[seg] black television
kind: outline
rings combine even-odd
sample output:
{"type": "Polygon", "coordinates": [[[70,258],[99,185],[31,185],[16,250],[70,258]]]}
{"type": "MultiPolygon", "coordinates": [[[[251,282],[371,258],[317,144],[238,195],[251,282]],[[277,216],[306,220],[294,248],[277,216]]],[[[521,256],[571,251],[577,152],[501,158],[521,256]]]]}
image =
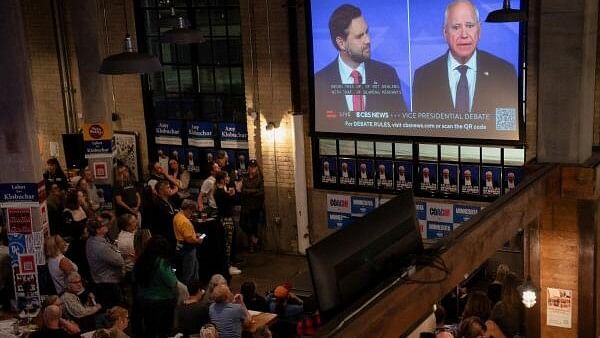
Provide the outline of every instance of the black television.
{"type": "Polygon", "coordinates": [[[363,296],[384,286],[386,282],[400,275],[411,265],[417,255],[423,251],[423,244],[416,215],[415,201],[411,190],[407,190],[365,216],[323,239],[307,249],[307,258],[316,299],[323,319],[328,320],[363,296]]]}

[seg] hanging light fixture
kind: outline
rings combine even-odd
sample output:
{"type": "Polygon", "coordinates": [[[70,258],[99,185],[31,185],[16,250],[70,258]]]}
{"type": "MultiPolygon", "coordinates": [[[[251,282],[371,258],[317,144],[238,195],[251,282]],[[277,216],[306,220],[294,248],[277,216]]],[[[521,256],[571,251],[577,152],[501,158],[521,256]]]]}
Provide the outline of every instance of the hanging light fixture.
{"type": "Polygon", "coordinates": [[[512,9],[510,6],[510,0],[503,0],[503,8],[498,10],[493,11],[489,13],[485,21],[488,22],[496,22],[494,23],[503,22],[514,22],[527,21],[527,16],[524,10],[512,9]]]}
{"type": "Polygon", "coordinates": [[[118,54],[111,55],[104,59],[99,69],[99,73],[104,74],[118,75],[119,74],[135,74],[155,72],[161,71],[162,69],[160,62],[155,56],[148,54],[138,53],[134,50],[131,36],[128,30],[128,20],[126,4],[123,0],[126,34],[123,45],[123,52],[118,54]]]}
{"type": "Polygon", "coordinates": [[[206,41],[206,40],[200,31],[189,29],[185,18],[181,16],[182,17],[178,17],[178,21],[176,27],[164,33],[161,38],[161,42],[169,43],[174,44],[185,44],[202,43],[206,41]]]}

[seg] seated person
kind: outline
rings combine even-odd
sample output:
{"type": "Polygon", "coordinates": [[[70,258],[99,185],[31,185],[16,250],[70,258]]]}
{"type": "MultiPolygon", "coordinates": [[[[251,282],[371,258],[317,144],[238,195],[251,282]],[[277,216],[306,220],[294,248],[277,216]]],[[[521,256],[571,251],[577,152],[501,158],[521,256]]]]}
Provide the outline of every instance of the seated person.
{"type": "Polygon", "coordinates": [[[257,294],[256,293],[256,284],[253,282],[244,282],[241,286],[241,293],[244,298],[244,302],[249,310],[264,312],[269,312],[269,310],[265,298],[257,294]]]}
{"type": "Polygon", "coordinates": [[[176,312],[176,322],[177,332],[182,333],[185,335],[190,335],[198,333],[204,324],[208,323],[210,321],[209,314],[209,303],[205,302],[201,302],[206,292],[202,289],[202,284],[198,281],[191,281],[188,287],[189,297],[176,307],[175,314],[176,312]]]}
{"type": "Polygon", "coordinates": [[[215,303],[210,305],[209,310],[210,321],[216,325],[220,338],[241,338],[243,326],[249,325],[251,317],[243,302],[243,297],[239,294],[234,296],[227,285],[220,285],[215,288],[213,294],[215,303]]]}
{"type": "Polygon", "coordinates": [[[267,296],[267,303],[270,312],[278,314],[281,319],[288,319],[293,320],[300,319],[304,312],[303,305],[303,301],[294,294],[290,292],[286,286],[281,285],[275,288],[274,292],[267,296]]]}
{"type": "Polygon", "coordinates": [[[95,316],[102,307],[100,304],[96,304],[94,295],[85,289],[82,279],[79,273],[74,271],[69,274],[67,278],[67,289],[61,298],[64,303],[67,313],[79,324],[83,331],[88,331],[96,328],[95,322],[95,316]]]}
{"type": "Polygon", "coordinates": [[[119,306],[115,306],[107,310],[106,317],[108,324],[110,333],[110,337],[115,338],[131,338],[123,331],[128,327],[129,321],[129,317],[128,310],[119,306]]]}
{"type": "Polygon", "coordinates": [[[72,331],[70,323],[62,318],[62,312],[60,307],[56,305],[49,305],[44,311],[43,317],[44,321],[44,325],[40,330],[33,333],[28,337],[33,338],[63,338],[78,337],[79,335],[79,331],[74,334],[69,334],[68,331],[72,331]]]}

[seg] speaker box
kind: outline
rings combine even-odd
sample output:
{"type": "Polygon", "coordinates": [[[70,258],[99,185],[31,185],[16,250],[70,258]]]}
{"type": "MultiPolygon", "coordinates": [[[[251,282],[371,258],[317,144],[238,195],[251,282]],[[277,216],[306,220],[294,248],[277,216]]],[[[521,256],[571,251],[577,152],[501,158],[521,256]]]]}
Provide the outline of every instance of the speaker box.
{"type": "Polygon", "coordinates": [[[66,163],[67,168],[71,169],[80,168],[84,168],[89,163],[85,157],[85,151],[84,147],[83,134],[77,133],[75,134],[63,134],[62,137],[66,163]]]}

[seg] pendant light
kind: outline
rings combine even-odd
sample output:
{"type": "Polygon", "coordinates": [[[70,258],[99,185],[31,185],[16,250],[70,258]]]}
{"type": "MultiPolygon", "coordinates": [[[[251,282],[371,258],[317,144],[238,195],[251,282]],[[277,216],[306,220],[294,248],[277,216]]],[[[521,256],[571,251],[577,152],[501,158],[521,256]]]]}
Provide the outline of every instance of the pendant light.
{"type": "Polygon", "coordinates": [[[529,226],[527,229],[527,277],[526,281],[522,285],[517,288],[520,293],[522,298],[522,302],[525,307],[529,308],[533,307],[536,303],[537,299],[537,294],[538,290],[533,283],[531,279],[531,270],[530,272],[531,264],[531,241],[531,230],[529,226]]]}
{"type": "MultiPolygon", "coordinates": [[[[99,69],[99,73],[104,74],[118,75],[119,74],[138,74],[162,71],[162,67],[159,61],[154,55],[139,53],[134,50],[131,36],[128,30],[128,21],[127,10],[125,1],[123,1],[126,33],[123,45],[123,52],[118,54],[111,55],[104,59],[99,69]]],[[[104,34],[108,34],[107,30],[104,34]]]]}
{"type": "Polygon", "coordinates": [[[510,6],[510,0],[503,0],[503,8],[498,10],[493,11],[489,13],[485,21],[488,22],[500,23],[503,22],[514,22],[527,21],[527,16],[524,10],[512,9],[510,6]]]}
{"type": "Polygon", "coordinates": [[[176,27],[164,33],[161,38],[161,42],[175,44],[185,44],[202,43],[206,41],[206,40],[200,31],[195,30],[188,28],[185,18],[181,16],[177,18],[178,21],[176,27]]]}

